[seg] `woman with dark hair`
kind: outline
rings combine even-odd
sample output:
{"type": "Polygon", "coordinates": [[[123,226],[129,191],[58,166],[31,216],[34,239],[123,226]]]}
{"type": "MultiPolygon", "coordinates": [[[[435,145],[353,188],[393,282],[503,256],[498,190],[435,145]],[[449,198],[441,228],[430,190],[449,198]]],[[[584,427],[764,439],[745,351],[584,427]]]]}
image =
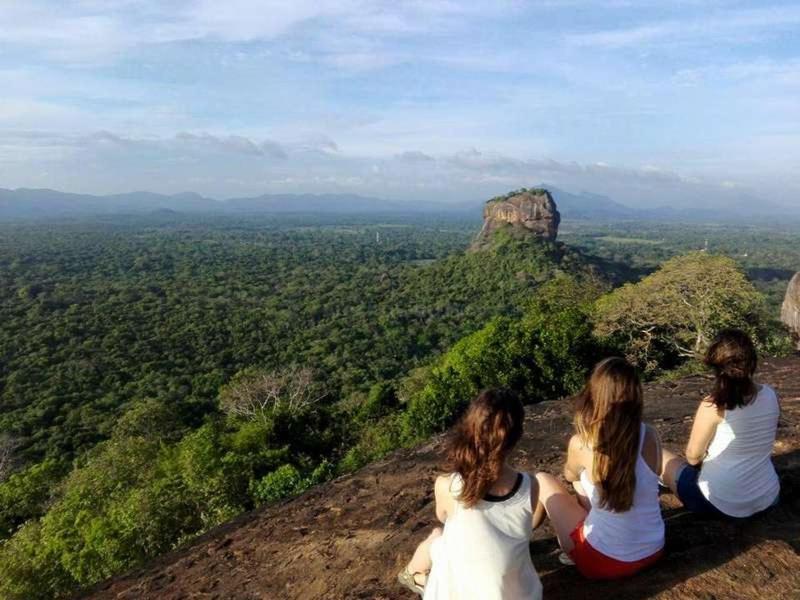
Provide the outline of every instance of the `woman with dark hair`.
{"type": "Polygon", "coordinates": [[[757,365],[757,354],[753,342],[746,333],[735,329],[728,329],[720,332],[707,351],[704,362],[715,372],[714,390],[700,404],[696,413],[684,460],[668,450],[663,451],[662,478],[689,511],[712,515],[745,518],[763,510],[778,502],[780,486],[771,458],[780,412],[778,397],[772,388],[755,382],[753,378],[757,365]]]}
{"type": "Polygon", "coordinates": [[[576,565],[583,576],[594,579],[612,579],[630,576],[656,562],[662,554],[664,543],[664,524],[659,505],[657,472],[660,466],[660,442],[656,431],[642,422],[643,398],[642,386],[634,367],[621,358],[609,358],[596,365],[587,384],[578,399],[574,422],[576,431],[569,443],[564,475],[577,491],[577,499],[553,475],[537,473],[540,491],[534,524],[538,525],[546,513],[554,527],[562,550],[561,562],[576,565]]]}
{"type": "Polygon", "coordinates": [[[398,576],[400,583],[426,600],[454,599],[468,600],[541,600],[542,586],[531,561],[529,543],[532,529],[533,509],[538,501],[538,485],[529,475],[515,471],[508,463],[508,458],[523,434],[524,411],[520,400],[508,390],[488,390],[481,393],[470,405],[448,439],[447,454],[452,474],[438,477],[435,483],[436,515],[445,527],[435,529],[419,546],[410,562],[398,576]]]}

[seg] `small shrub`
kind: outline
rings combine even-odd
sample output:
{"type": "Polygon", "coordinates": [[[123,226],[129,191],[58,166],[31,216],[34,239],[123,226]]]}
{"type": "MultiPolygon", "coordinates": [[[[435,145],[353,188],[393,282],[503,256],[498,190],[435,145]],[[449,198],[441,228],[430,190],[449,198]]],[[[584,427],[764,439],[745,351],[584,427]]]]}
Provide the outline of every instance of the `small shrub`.
{"type": "Polygon", "coordinates": [[[369,463],[382,457],[401,446],[404,440],[402,430],[405,415],[401,412],[397,412],[365,427],[362,431],[356,444],[348,450],[336,467],[337,473],[346,473],[354,471],[369,463]]]}
{"type": "Polygon", "coordinates": [[[65,466],[52,459],[47,460],[30,466],[12,475],[0,485],[0,539],[7,537],[12,534],[15,529],[27,520],[41,516],[46,510],[56,483],[62,478],[66,470],[65,466]]]}
{"type": "Polygon", "coordinates": [[[395,387],[393,383],[385,381],[376,383],[372,386],[364,402],[358,409],[356,416],[357,421],[364,423],[377,420],[385,416],[397,408],[399,404],[395,387]]]}
{"type": "Polygon", "coordinates": [[[257,503],[265,503],[274,502],[293,495],[302,491],[304,482],[302,476],[296,467],[290,464],[285,464],[252,484],[251,494],[257,503]]]}

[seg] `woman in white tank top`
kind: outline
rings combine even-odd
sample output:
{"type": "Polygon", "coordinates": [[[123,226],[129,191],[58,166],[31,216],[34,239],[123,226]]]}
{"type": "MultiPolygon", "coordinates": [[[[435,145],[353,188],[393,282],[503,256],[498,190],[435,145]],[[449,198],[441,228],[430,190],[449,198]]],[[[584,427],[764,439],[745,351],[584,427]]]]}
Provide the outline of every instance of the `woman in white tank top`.
{"type": "Polygon", "coordinates": [[[714,369],[716,375],[714,391],[700,404],[694,420],[685,460],[669,451],[663,453],[662,478],[689,510],[700,513],[740,518],[748,517],[777,503],[781,487],[771,459],[780,411],[777,395],[769,386],[756,384],[752,378],[757,366],[757,357],[755,347],[747,334],[738,330],[723,330],[708,349],[705,362],[714,369]]]}
{"type": "Polygon", "coordinates": [[[577,432],[570,440],[563,476],[574,485],[577,497],[571,495],[558,479],[546,473],[537,474],[541,495],[534,520],[535,526],[548,514],[563,550],[562,562],[573,562],[584,576],[595,579],[612,579],[630,576],[660,559],[664,544],[664,524],[659,505],[657,472],[660,465],[660,444],[656,430],[642,423],[642,388],[635,369],[622,358],[610,358],[597,365],[578,401],[575,423],[577,432]]]}
{"type": "Polygon", "coordinates": [[[445,527],[435,529],[417,549],[411,561],[398,576],[399,583],[428,600],[542,600],[542,586],[531,561],[529,546],[532,530],[533,508],[538,501],[538,485],[528,474],[515,472],[505,461],[523,434],[524,410],[518,398],[504,390],[488,390],[480,394],[471,404],[448,440],[448,457],[454,472],[438,478],[435,485],[436,515],[445,527]]]}

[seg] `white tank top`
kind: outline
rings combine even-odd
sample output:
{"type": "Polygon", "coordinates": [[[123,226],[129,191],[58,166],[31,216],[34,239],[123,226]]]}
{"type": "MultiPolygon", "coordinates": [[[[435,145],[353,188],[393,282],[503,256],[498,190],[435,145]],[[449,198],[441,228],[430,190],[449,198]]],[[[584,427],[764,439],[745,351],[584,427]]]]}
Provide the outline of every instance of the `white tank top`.
{"type": "Polygon", "coordinates": [[[778,496],[780,489],[779,480],[771,459],[780,411],[777,395],[772,388],[763,384],[750,404],[725,412],[722,421],[718,424],[698,478],[698,487],[711,504],[727,515],[735,517],[747,517],[769,507],[778,496]]]}
{"type": "Polygon", "coordinates": [[[665,541],[665,530],[659,502],[658,485],[658,477],[647,464],[641,453],[645,437],[646,426],[642,423],[640,429],[638,456],[635,468],[636,481],[632,508],[624,512],[615,512],[600,506],[600,496],[598,488],[591,480],[586,470],[581,472],[580,481],[591,503],[591,508],[584,522],[584,535],[591,546],[605,555],[620,561],[632,562],[650,557],[663,548],[665,541]]]}
{"type": "Polygon", "coordinates": [[[458,502],[462,479],[455,473],[451,478],[451,492],[456,500],[453,514],[448,515],[442,536],[434,541],[431,548],[432,568],[425,586],[424,600],[542,600],[542,586],[531,560],[529,545],[532,531],[531,482],[529,475],[524,474],[516,490],[508,496],[491,501],[483,500],[473,507],[467,508],[458,502]]]}

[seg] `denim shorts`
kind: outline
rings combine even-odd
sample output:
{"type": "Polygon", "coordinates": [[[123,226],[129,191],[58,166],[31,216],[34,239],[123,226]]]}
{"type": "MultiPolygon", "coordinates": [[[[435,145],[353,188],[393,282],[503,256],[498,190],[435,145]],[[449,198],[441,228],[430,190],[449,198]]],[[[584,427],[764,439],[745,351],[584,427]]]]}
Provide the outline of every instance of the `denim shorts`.
{"type": "MultiPolygon", "coordinates": [[[[736,519],[736,517],[732,517],[719,510],[705,497],[699,488],[697,480],[701,469],[691,465],[685,464],[678,476],[677,481],[677,494],[685,508],[694,513],[720,517],[724,517],[728,519],[736,519]]],[[[771,506],[776,505],[780,499],[778,495],[771,506]]]]}
{"type": "Polygon", "coordinates": [[[694,513],[710,515],[720,517],[727,517],[727,515],[715,507],[703,494],[699,487],[697,482],[700,471],[697,467],[687,464],[685,464],[678,476],[677,481],[677,494],[685,508],[694,513]]]}

